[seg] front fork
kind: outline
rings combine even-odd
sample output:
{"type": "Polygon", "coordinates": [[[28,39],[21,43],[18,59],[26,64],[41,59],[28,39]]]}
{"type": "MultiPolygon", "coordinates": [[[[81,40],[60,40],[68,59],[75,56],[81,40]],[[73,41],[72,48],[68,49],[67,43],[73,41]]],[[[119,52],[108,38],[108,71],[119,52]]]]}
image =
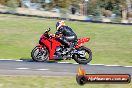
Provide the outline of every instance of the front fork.
{"type": "Polygon", "coordinates": [[[39,47],[41,50],[43,46],[40,44],[36,45],[39,46],[39,47]]]}

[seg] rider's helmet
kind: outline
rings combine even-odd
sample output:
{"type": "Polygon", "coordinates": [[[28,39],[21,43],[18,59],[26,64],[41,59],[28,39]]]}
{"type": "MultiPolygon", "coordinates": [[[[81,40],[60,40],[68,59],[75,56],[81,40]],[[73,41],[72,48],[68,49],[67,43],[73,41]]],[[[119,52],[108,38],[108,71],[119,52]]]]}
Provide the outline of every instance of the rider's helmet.
{"type": "Polygon", "coordinates": [[[56,29],[58,30],[60,27],[65,26],[65,23],[62,19],[60,22],[59,20],[56,24],[56,29]]]}

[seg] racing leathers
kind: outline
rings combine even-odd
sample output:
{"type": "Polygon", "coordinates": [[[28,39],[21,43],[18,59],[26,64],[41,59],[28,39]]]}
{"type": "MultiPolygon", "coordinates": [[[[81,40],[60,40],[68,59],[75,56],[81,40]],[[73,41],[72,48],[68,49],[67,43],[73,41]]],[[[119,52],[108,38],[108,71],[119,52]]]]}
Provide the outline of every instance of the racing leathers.
{"type": "Polygon", "coordinates": [[[77,40],[77,36],[70,27],[66,26],[63,26],[59,28],[55,34],[57,35],[61,34],[63,35],[59,38],[57,40],[65,46],[71,48],[73,48],[74,45],[77,40]]]}

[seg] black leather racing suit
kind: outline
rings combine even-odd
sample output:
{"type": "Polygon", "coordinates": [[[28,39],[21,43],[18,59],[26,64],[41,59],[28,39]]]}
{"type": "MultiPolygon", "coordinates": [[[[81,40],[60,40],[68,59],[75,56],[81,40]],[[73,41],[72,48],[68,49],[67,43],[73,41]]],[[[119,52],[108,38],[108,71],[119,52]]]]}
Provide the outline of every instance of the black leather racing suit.
{"type": "Polygon", "coordinates": [[[62,36],[61,37],[57,39],[59,42],[61,42],[63,45],[65,45],[66,47],[70,47],[73,46],[72,44],[74,44],[77,41],[77,35],[73,32],[73,30],[69,27],[68,26],[64,26],[59,28],[56,33],[55,33],[56,35],[62,34],[62,36]],[[70,42],[72,42],[70,43],[70,42]],[[71,43],[73,43],[71,44],[71,43]]]}

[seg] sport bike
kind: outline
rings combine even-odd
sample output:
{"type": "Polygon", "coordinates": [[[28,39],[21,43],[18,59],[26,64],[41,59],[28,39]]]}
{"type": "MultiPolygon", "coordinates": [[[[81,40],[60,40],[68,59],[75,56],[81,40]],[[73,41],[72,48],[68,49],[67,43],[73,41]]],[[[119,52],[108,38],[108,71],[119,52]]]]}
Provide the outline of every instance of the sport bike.
{"type": "Polygon", "coordinates": [[[53,36],[52,34],[49,34],[50,29],[51,30],[49,27],[49,30],[48,28],[40,38],[39,43],[33,50],[32,49],[31,56],[34,61],[41,62],[43,62],[49,60],[47,61],[54,60],[69,60],[74,59],[77,63],[81,64],[85,64],[89,63],[92,59],[92,53],[90,49],[84,46],[84,43],[89,41],[91,39],[89,38],[81,38],[75,41],[77,42],[73,43],[74,47],[75,48],[70,49],[61,44],[57,39],[63,35],[57,35],[53,36]]]}

